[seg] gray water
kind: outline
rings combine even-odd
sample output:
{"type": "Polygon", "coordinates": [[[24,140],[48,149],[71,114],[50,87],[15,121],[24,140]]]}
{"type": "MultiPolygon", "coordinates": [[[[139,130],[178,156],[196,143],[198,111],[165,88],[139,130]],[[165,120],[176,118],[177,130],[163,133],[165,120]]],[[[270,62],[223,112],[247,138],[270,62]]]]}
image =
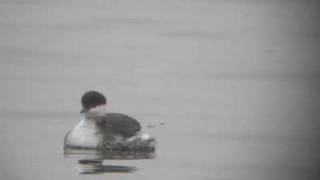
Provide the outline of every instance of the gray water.
{"type": "Polygon", "coordinates": [[[320,156],[319,118],[320,96],[319,67],[320,47],[319,10],[317,1],[308,0],[238,0],[86,0],[0,0],[0,160],[0,180],[91,179],[186,179],[241,179],[250,180],[317,179],[320,156]],[[138,169],[131,173],[109,173],[90,175],[80,175],[81,168],[76,157],[65,157],[63,150],[63,136],[82,118],[80,114],[80,98],[84,92],[93,89],[103,92],[107,96],[109,110],[133,116],[141,122],[144,128],[158,140],[155,159],[131,160],[106,160],[102,164],[131,166],[138,169]]]}

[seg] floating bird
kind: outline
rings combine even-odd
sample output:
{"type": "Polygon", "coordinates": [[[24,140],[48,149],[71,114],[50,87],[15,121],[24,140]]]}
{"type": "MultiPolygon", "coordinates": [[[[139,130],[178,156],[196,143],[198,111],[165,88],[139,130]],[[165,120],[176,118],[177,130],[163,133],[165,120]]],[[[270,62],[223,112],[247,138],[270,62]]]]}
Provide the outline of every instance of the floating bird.
{"type": "Polygon", "coordinates": [[[108,112],[106,107],[107,103],[107,100],[104,95],[96,91],[88,91],[82,96],[81,101],[83,107],[80,113],[84,114],[84,119],[79,122],[73,129],[66,134],[64,141],[65,148],[91,149],[121,151],[127,150],[130,151],[147,151],[151,152],[155,151],[155,146],[156,142],[154,138],[151,138],[148,133],[142,132],[140,123],[135,119],[124,114],[108,112]]]}

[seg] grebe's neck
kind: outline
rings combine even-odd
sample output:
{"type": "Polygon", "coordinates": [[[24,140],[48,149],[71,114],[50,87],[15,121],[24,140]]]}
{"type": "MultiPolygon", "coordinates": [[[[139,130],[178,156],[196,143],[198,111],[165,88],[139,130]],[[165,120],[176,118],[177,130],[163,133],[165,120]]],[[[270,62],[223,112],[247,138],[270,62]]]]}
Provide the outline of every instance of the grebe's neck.
{"type": "Polygon", "coordinates": [[[108,112],[106,106],[107,105],[101,105],[94,108],[92,108],[87,112],[85,114],[85,119],[91,120],[92,119],[96,119],[94,118],[105,116],[108,112]]]}

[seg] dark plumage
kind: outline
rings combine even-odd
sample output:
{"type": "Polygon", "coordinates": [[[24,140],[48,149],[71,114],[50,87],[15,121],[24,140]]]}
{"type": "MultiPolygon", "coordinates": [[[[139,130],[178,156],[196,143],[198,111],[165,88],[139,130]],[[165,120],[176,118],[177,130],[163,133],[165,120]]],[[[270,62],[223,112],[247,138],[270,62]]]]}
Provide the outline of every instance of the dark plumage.
{"type": "Polygon", "coordinates": [[[142,129],[141,128],[140,123],[135,119],[120,113],[109,113],[104,116],[96,118],[97,126],[103,134],[117,134],[122,135],[122,136],[127,138],[133,136],[138,132],[142,129]]]}
{"type": "MultiPolygon", "coordinates": [[[[97,117],[95,118],[96,120],[97,126],[104,135],[117,134],[121,135],[124,137],[129,137],[134,136],[137,132],[141,130],[140,123],[136,120],[135,119],[120,113],[107,113],[106,115],[97,117]]],[[[80,112],[86,112],[90,110],[92,108],[94,108],[101,105],[106,105],[107,101],[104,95],[99,92],[95,91],[88,91],[82,96],[81,101],[83,108],[84,109],[80,112]]]]}
{"type": "Polygon", "coordinates": [[[88,91],[82,96],[81,101],[83,108],[81,111],[81,113],[87,112],[90,109],[100,105],[105,105],[107,102],[107,100],[104,95],[96,91],[88,91]]]}

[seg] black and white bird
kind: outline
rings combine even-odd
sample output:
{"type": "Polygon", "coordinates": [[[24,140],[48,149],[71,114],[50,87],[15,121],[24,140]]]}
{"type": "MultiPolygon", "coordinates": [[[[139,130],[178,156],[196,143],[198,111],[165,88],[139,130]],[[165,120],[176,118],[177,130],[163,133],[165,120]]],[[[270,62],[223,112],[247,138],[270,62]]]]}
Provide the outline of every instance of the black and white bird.
{"type": "Polygon", "coordinates": [[[84,114],[84,119],[79,122],[73,129],[66,134],[64,141],[65,148],[74,148],[97,149],[111,149],[120,150],[125,149],[155,151],[155,139],[150,137],[148,133],[142,132],[140,123],[135,119],[126,115],[118,113],[111,113],[106,110],[107,100],[104,95],[96,91],[88,91],[81,97],[82,108],[81,113],[84,114]]]}

